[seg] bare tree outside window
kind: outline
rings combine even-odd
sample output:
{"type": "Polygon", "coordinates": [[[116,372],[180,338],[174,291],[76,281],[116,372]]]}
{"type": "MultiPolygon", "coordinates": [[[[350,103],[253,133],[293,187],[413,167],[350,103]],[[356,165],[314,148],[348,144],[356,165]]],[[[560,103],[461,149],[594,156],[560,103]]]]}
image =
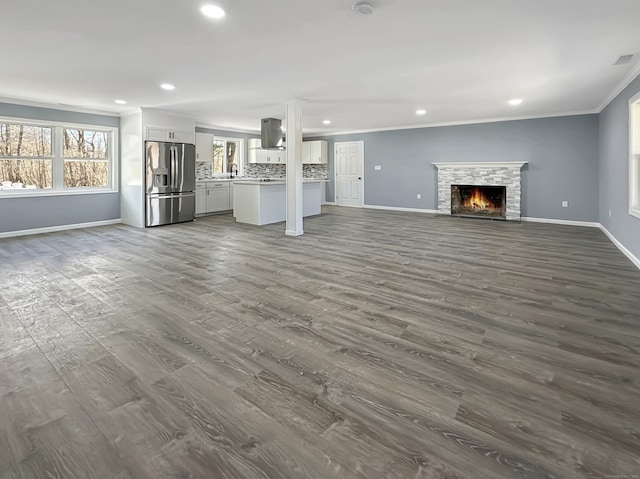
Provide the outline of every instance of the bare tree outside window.
{"type": "Polygon", "coordinates": [[[220,140],[214,139],[213,146],[213,173],[224,173],[225,147],[225,140],[220,140]]]}
{"type": "Polygon", "coordinates": [[[50,188],[52,184],[52,162],[51,158],[52,144],[52,129],[48,127],[6,123],[0,123],[0,181],[15,184],[38,188],[50,188]]]}
{"type": "Polygon", "coordinates": [[[107,187],[109,183],[109,162],[108,158],[109,144],[109,132],[74,129],[63,129],[64,151],[64,184],[66,188],[85,187],[107,187]]]}
{"type": "Polygon", "coordinates": [[[213,146],[213,173],[230,173],[236,169],[240,170],[238,155],[240,140],[224,139],[214,139],[213,146]]]}

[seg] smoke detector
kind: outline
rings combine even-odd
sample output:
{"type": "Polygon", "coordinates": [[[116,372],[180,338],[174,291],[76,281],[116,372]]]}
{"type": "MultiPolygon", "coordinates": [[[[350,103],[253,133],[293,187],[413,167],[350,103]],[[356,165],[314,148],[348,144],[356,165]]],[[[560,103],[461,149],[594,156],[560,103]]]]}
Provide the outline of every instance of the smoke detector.
{"type": "Polygon", "coordinates": [[[358,14],[359,15],[364,16],[368,16],[372,15],[374,11],[374,7],[371,3],[367,2],[357,2],[352,6],[352,10],[358,14]]]}

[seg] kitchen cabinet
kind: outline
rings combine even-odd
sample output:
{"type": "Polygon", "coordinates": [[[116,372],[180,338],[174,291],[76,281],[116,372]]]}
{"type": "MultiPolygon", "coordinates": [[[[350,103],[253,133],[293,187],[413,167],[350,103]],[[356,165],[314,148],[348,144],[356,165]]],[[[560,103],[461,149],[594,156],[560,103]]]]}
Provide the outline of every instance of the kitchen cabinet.
{"type": "Polygon", "coordinates": [[[230,202],[229,193],[230,191],[229,182],[222,182],[218,183],[207,183],[206,193],[207,191],[206,202],[206,208],[208,213],[215,212],[226,211],[230,209],[230,202]]]}
{"type": "Polygon", "coordinates": [[[195,144],[195,120],[193,119],[171,114],[157,110],[149,109],[143,109],[143,119],[145,140],[195,144]]]}
{"type": "Polygon", "coordinates": [[[328,164],[328,142],[324,140],[316,140],[312,141],[303,142],[302,153],[303,164],[328,164]]]}
{"type": "Polygon", "coordinates": [[[204,133],[195,133],[196,157],[196,162],[213,162],[213,135],[204,133]]]}
{"type": "Polygon", "coordinates": [[[269,150],[261,149],[261,139],[249,139],[248,144],[249,149],[248,152],[248,164],[257,163],[286,163],[286,151],[282,150],[269,150]]]}
{"type": "Polygon", "coordinates": [[[196,183],[196,190],[195,194],[196,196],[196,200],[195,215],[207,213],[206,197],[207,199],[206,188],[206,184],[202,183],[196,183]]]}
{"type": "Polygon", "coordinates": [[[151,141],[158,141],[182,143],[194,144],[194,134],[186,131],[179,131],[171,130],[155,127],[147,127],[146,132],[146,140],[151,141]]]}
{"type": "Polygon", "coordinates": [[[198,182],[196,185],[196,215],[226,211],[232,209],[231,197],[230,196],[231,186],[229,181],[210,181],[206,182],[198,182]]]}

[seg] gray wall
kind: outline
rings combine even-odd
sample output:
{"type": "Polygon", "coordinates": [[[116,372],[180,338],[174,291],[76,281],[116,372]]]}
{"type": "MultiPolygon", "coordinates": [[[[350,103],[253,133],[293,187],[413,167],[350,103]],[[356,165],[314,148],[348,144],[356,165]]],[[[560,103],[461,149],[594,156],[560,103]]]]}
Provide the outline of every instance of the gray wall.
{"type": "MultiPolygon", "coordinates": [[[[82,195],[67,195],[0,199],[0,232],[6,232],[65,225],[110,220],[120,218],[120,204],[119,193],[102,193],[82,195]]],[[[7,117],[75,123],[100,126],[119,127],[120,121],[119,117],[73,112],[46,108],[0,103],[0,117],[7,117]]]]}
{"type": "Polygon", "coordinates": [[[327,194],[328,202],[334,197],[334,142],[364,140],[365,158],[365,204],[371,205],[437,210],[437,171],[432,162],[495,161],[529,161],[523,169],[522,186],[522,216],[593,222],[598,222],[598,115],[573,116],[467,125],[388,131],[314,138],[329,140],[329,164],[327,194]],[[562,200],[569,200],[569,208],[561,208],[562,200]],[[381,172],[373,170],[376,165],[382,166],[381,172]],[[415,198],[419,192],[423,199],[415,198]]]}
{"type": "Polygon", "coordinates": [[[599,212],[601,224],[636,257],[640,259],[640,219],[633,217],[629,214],[629,100],[640,91],[640,77],[638,77],[600,113],[600,163],[599,168],[600,190],[599,212]],[[608,216],[611,209],[611,217],[608,216]]]}

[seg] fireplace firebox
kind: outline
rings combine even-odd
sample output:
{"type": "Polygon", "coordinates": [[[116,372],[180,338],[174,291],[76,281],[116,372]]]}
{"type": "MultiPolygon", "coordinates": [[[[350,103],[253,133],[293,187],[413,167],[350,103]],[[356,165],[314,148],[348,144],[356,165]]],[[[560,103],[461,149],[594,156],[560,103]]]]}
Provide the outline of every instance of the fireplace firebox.
{"type": "Polygon", "coordinates": [[[500,186],[455,185],[451,185],[451,215],[480,217],[496,219],[506,219],[506,186],[500,186]]]}

